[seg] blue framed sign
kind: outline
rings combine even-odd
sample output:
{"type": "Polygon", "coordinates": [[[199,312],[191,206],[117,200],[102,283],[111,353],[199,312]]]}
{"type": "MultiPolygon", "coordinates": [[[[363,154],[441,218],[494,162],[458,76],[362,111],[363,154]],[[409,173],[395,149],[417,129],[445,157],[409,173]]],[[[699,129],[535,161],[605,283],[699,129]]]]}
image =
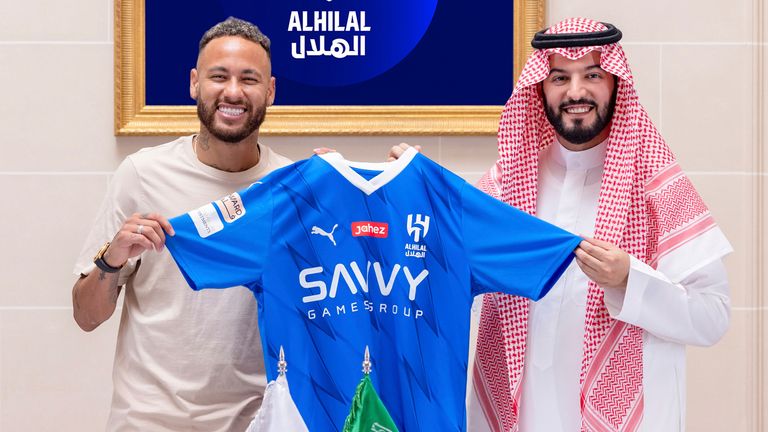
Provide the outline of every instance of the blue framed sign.
{"type": "Polygon", "coordinates": [[[529,52],[527,40],[543,25],[544,0],[490,0],[480,4],[466,0],[256,0],[248,2],[230,0],[147,1],[143,0],[115,0],[115,130],[118,135],[188,134],[198,129],[196,114],[188,93],[189,70],[194,67],[200,36],[213,25],[232,15],[255,23],[271,38],[273,71],[277,84],[276,100],[261,130],[265,134],[495,134],[500,110],[513,88],[513,81],[529,52]]]}

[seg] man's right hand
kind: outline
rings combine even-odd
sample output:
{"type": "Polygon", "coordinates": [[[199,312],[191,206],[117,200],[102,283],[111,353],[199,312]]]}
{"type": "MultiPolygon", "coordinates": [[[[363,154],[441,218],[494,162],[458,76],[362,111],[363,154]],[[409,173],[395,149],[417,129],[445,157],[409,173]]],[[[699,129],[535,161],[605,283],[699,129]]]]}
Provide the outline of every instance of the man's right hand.
{"type": "Polygon", "coordinates": [[[166,232],[171,236],[175,234],[171,225],[165,217],[155,213],[143,214],[135,213],[125,221],[118,232],[114,237],[104,255],[104,259],[108,265],[117,268],[123,266],[129,259],[137,256],[147,250],[161,251],[164,246],[166,232]]]}
{"type": "MultiPolygon", "coordinates": [[[[170,236],[175,234],[172,227],[166,218],[156,213],[146,214],[140,214],[136,213],[126,220],[112,240],[102,257],[106,264],[114,268],[120,268],[131,258],[135,257],[147,250],[161,250],[164,246],[167,232],[170,236]]],[[[101,269],[95,269],[87,275],[82,275],[76,282],[72,290],[74,319],[83,330],[91,331],[105,321],[114,313],[121,288],[119,284],[119,272],[106,272],[101,269]]]]}

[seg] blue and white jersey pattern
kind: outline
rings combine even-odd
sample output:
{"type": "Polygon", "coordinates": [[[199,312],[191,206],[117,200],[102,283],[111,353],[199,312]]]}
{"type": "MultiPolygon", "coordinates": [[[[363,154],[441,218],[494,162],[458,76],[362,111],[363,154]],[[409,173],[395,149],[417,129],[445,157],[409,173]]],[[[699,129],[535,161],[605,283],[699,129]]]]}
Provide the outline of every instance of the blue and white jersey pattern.
{"type": "Polygon", "coordinates": [[[338,153],[315,156],[276,171],[250,187],[171,220],[177,235],[168,238],[168,247],[192,289],[243,285],[252,290],[258,302],[259,322],[269,380],[275,379],[280,345],[284,346],[290,374],[292,395],[310,431],[341,431],[360,377],[364,349],[369,346],[373,364],[372,381],[401,432],[466,430],[465,395],[471,305],[475,295],[498,291],[539,300],[547,292],[569,264],[580,238],[498,201],[411,149],[395,162],[372,164],[348,162],[338,153]]]}

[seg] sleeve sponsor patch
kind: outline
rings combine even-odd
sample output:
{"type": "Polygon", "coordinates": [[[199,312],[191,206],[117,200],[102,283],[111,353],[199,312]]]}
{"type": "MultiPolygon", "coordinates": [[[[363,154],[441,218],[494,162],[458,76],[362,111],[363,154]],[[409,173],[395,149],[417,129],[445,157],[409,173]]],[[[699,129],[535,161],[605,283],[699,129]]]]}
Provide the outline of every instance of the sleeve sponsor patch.
{"type": "Polygon", "coordinates": [[[235,192],[215,202],[224,218],[227,223],[231,223],[245,215],[246,211],[241,198],[237,192],[235,192]]]}
{"type": "Polygon", "coordinates": [[[195,210],[189,212],[188,214],[191,218],[201,238],[205,238],[222,230],[224,226],[222,221],[213,205],[209,203],[195,210]]]}

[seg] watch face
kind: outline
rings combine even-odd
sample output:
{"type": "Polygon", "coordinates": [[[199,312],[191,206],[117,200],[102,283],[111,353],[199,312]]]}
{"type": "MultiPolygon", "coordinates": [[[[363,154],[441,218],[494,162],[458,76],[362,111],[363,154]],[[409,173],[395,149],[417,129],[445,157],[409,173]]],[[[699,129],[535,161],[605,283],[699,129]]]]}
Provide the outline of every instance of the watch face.
{"type": "Polygon", "coordinates": [[[95,261],[102,258],[104,253],[105,253],[108,248],[110,244],[110,242],[107,242],[100,248],[96,254],[93,259],[95,261]]]}

